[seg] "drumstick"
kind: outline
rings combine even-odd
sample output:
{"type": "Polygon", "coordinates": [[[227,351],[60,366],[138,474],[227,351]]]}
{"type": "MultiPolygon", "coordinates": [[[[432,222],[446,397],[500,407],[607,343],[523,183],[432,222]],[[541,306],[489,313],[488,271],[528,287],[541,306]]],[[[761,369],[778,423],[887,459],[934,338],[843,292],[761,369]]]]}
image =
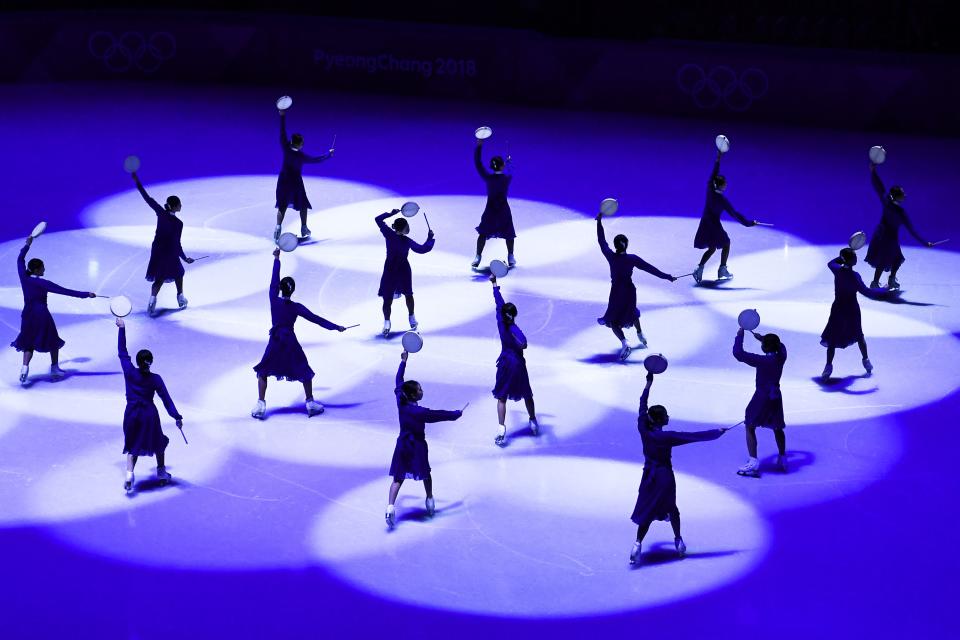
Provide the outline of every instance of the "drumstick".
{"type": "Polygon", "coordinates": [[[690,273],[679,276],[677,276],[677,279],[694,275],[695,271],[690,273]]]}
{"type": "Polygon", "coordinates": [[[950,239],[948,238],[949,239],[945,239],[938,241],[932,243],[932,246],[936,246],[949,242],[950,239]]]}
{"type": "Polygon", "coordinates": [[[745,423],[745,421],[741,421],[727,428],[730,429],[745,423]]]}
{"type": "Polygon", "coordinates": [[[775,224],[771,223],[755,221],[755,226],[760,226],[773,227],[774,225],[775,224]]]}
{"type": "Polygon", "coordinates": [[[469,406],[470,402],[467,402],[461,410],[461,414],[469,406]]]}
{"type": "Polygon", "coordinates": [[[194,261],[196,261],[208,258],[211,256],[209,255],[205,255],[194,259],[194,261]]]}
{"type": "Polygon", "coordinates": [[[349,328],[354,328],[360,326],[359,324],[353,324],[355,325],[351,325],[343,328],[345,329],[343,330],[351,329],[349,328]]]}
{"type": "Polygon", "coordinates": [[[333,142],[332,142],[330,147],[331,149],[335,149],[335,145],[337,136],[336,132],[333,138],[333,142]]]}
{"type": "Polygon", "coordinates": [[[185,442],[185,444],[189,444],[185,435],[183,432],[183,428],[179,426],[179,430],[185,442]]]}
{"type": "Polygon", "coordinates": [[[431,229],[428,218],[427,217],[425,211],[423,213],[425,221],[428,227],[428,230],[432,230],[431,229]]]}

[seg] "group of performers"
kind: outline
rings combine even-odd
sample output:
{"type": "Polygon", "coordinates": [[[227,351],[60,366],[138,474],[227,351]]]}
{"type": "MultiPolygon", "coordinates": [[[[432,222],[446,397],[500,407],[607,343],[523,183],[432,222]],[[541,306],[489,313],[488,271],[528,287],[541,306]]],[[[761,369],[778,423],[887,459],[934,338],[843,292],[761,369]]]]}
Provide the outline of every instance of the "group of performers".
{"type": "MultiPolygon", "coordinates": [[[[823,378],[831,376],[835,349],[858,343],[867,375],[872,371],[861,324],[857,293],[876,299],[899,287],[895,277],[904,260],[897,233],[901,225],[927,246],[934,245],[919,237],[903,210],[904,190],[897,185],[886,192],[873,163],[870,178],[883,204],[882,218],[870,242],[866,261],[877,270],[869,289],[854,269],[858,255],[848,247],[827,265],[834,276],[835,298],[821,339],[828,352],[823,378]],[[887,270],[890,274],[886,290],[879,287],[879,277],[887,270]]],[[[671,461],[671,449],[684,443],[717,439],[730,427],[692,433],[663,430],[669,423],[668,411],[661,405],[647,406],[654,374],[649,374],[640,401],[638,424],[646,462],[632,519],[639,527],[630,562],[638,562],[641,542],[653,520],[670,520],[678,554],[685,553],[671,461]]],[[[325,411],[312,392],[313,371],[293,329],[298,317],[340,333],[348,328],[325,319],[292,299],[297,285],[291,276],[281,277],[280,248],[273,251],[272,273],[268,293],[272,324],[266,349],[255,368],[259,397],[250,415],[263,420],[268,377],[299,382],[304,386],[306,414],[311,417],[325,411]]],[[[168,440],[162,430],[153,395],[159,395],[168,413],[182,429],[183,422],[160,376],[152,372],[153,354],[145,348],[137,353],[135,366],[127,351],[124,321],[118,317],[118,354],[124,374],[127,403],[123,421],[126,462],[125,490],[134,490],[134,467],[139,456],[157,456],[157,479],[169,481],[164,455],[168,440]]],[[[787,471],[784,413],[780,382],[788,351],[777,335],[752,333],[760,344],[760,354],[744,349],[745,330],[740,329],[733,342],[733,358],[756,369],[756,387],[744,413],[748,462],[737,471],[739,475],[759,477],[756,428],[772,428],[777,446],[777,468],[787,471]]],[[[458,420],[464,411],[433,410],[420,405],[424,392],[419,382],[404,379],[409,352],[403,350],[395,387],[400,429],[388,475],[392,478],[385,517],[389,528],[396,524],[395,500],[405,479],[424,482],[427,513],[435,511],[425,430],[426,423],[458,420]]],[[[18,254],[18,272],[24,298],[21,331],[11,345],[24,355],[19,381],[27,386],[31,359],[35,351],[50,353],[52,378],[65,375],[58,365],[58,352],[64,345],[47,306],[47,293],[92,298],[97,294],[67,289],[45,279],[44,263],[36,257],[25,263],[32,236],[18,254]]],[[[529,344],[517,323],[518,307],[504,299],[495,275],[491,275],[496,323],[501,346],[492,393],[497,402],[498,425],[494,444],[506,447],[506,401],[524,401],[532,434],[537,435],[539,428],[524,352],[529,344]]],[[[597,215],[597,241],[610,269],[611,283],[608,306],[597,322],[610,328],[621,344],[620,360],[631,354],[623,329],[633,327],[642,346],[646,347],[632,274],[634,268],[675,283],[679,278],[661,271],[628,250],[629,242],[623,234],[615,236],[612,251],[605,237],[602,214],[597,215]]],[[[402,216],[386,224],[400,209],[377,215],[374,220],[386,244],[386,258],[377,295],[383,299],[383,336],[390,335],[392,300],[405,296],[410,330],[418,330],[408,252],[427,254],[437,241],[431,229],[422,245],[409,238],[410,226],[402,216]]],[[[181,199],[169,196],[163,206],[147,194],[136,172],[132,173],[135,186],[158,219],[146,275],[151,284],[148,315],[155,316],[157,295],[164,282],[175,282],[180,309],[188,305],[183,293],[184,263],[194,262],[182,249],[181,199]]],[[[478,139],[473,161],[486,186],[487,200],[479,226],[474,268],[478,268],[487,238],[504,238],[510,267],[515,266],[514,245],[516,234],[507,197],[512,178],[510,158],[493,157],[487,171],[482,162],[483,141],[478,139]]],[[[727,181],[719,172],[722,153],[718,153],[708,181],[704,210],[694,241],[695,248],[706,250],[692,275],[699,285],[706,263],[716,250],[721,250],[718,278],[722,280],[733,277],[727,266],[731,243],[719,220],[725,211],[746,227],[758,224],[736,211],[725,196],[727,181]]],[[[276,192],[277,225],[273,237],[278,239],[286,209],[293,206],[301,215],[301,237],[310,237],[306,215],[311,206],[302,179],[303,164],[330,159],[335,149],[317,157],[304,154],[302,134],[287,137],[284,110],[280,111],[282,161],[276,192]]]]}

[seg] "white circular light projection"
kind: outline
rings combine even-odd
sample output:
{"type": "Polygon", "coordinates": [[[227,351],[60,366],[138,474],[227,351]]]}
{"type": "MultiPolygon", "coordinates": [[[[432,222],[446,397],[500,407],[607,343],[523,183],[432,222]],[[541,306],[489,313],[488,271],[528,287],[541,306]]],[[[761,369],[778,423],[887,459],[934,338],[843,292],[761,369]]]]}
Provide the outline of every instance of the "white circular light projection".
{"type": "MultiPolygon", "coordinates": [[[[298,255],[304,259],[341,270],[362,272],[369,274],[376,274],[375,284],[379,282],[379,276],[382,272],[386,255],[385,248],[382,244],[332,244],[319,247],[317,251],[302,250],[298,255]]],[[[426,254],[419,255],[411,251],[409,257],[413,278],[414,293],[418,288],[418,278],[422,276],[461,276],[466,279],[472,274],[469,264],[469,257],[435,249],[426,254]]]]}
{"type": "Polygon", "coordinates": [[[655,522],[645,542],[645,565],[631,571],[627,561],[636,527],[629,521],[643,465],[577,457],[523,456],[435,465],[433,473],[438,512],[432,520],[425,517],[421,484],[408,481],[401,490],[397,509],[399,524],[393,532],[384,531],[383,512],[386,478],[363,486],[338,498],[320,514],[308,539],[317,557],[331,570],[358,587],[385,598],[431,608],[500,616],[539,618],[605,614],[653,606],[707,592],[740,577],[761,558],[767,547],[768,533],[763,519],[736,494],[699,478],[678,473],[678,502],[684,515],[684,537],[688,545],[688,558],[676,560],[670,526],[655,522]]]}
{"type": "MultiPolygon", "coordinates": [[[[782,232],[764,230],[759,232],[768,244],[783,245],[775,249],[764,249],[750,253],[741,253],[746,248],[738,244],[729,261],[729,270],[734,273],[734,279],[719,284],[715,282],[719,261],[715,258],[707,264],[704,274],[704,283],[692,289],[696,297],[707,302],[717,302],[742,301],[787,291],[811,282],[822,280],[824,272],[832,285],[826,265],[832,256],[827,248],[807,246],[800,240],[782,232]]],[[[684,279],[692,284],[690,278],[684,279]]],[[[693,271],[694,263],[689,270],[693,271]]]]}
{"type": "MultiPolygon", "coordinates": [[[[254,235],[222,229],[186,226],[182,232],[181,245],[188,256],[195,258],[207,253],[214,254],[248,253],[257,252],[268,254],[275,246],[269,234],[254,235]]],[[[114,226],[92,227],[87,230],[91,235],[118,243],[138,247],[149,250],[154,239],[155,227],[151,225],[141,226],[114,226]]]]}
{"type": "MultiPolygon", "coordinates": [[[[527,294],[554,300],[558,299],[595,304],[599,310],[596,315],[603,316],[609,298],[610,286],[609,278],[557,277],[523,276],[508,280],[510,286],[527,294]]],[[[645,306],[661,306],[681,304],[687,299],[687,288],[681,286],[680,281],[673,285],[662,280],[658,286],[656,279],[637,285],[637,295],[638,305],[642,311],[645,306]]],[[[646,280],[644,273],[635,278],[634,282],[646,280]]]]}

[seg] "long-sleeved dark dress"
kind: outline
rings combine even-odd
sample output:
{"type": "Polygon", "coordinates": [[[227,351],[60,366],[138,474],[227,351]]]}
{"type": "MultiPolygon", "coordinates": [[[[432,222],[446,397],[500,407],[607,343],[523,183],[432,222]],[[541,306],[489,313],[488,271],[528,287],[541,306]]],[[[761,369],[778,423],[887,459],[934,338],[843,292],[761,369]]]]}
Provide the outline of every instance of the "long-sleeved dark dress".
{"type": "Polygon", "coordinates": [[[132,363],[126,345],[125,328],[120,327],[118,334],[118,354],[123,371],[125,383],[126,404],[123,421],[124,443],[123,453],[138,456],[152,456],[158,453],[163,453],[169,442],[169,438],[163,434],[158,411],[154,403],[154,393],[158,394],[168,414],[175,420],[182,420],[160,376],[149,371],[145,373],[132,363]]]}
{"type": "Polygon", "coordinates": [[[756,368],[755,391],[745,410],[745,425],[753,427],[767,427],[780,430],[785,427],[782,395],[780,388],[780,381],[787,354],[786,346],[781,344],[777,352],[758,354],[745,351],[743,344],[744,334],[739,331],[733,345],[733,356],[739,361],[756,368]]]}
{"type": "Polygon", "coordinates": [[[291,208],[298,211],[302,211],[313,208],[307,197],[302,176],[303,164],[323,162],[331,157],[328,152],[319,156],[311,156],[306,154],[301,150],[296,150],[291,147],[291,143],[287,135],[285,125],[285,114],[280,114],[280,144],[283,155],[282,166],[278,178],[276,190],[276,208],[281,209],[291,208]]]}
{"type": "Polygon", "coordinates": [[[665,431],[651,427],[647,416],[649,388],[647,386],[641,396],[639,409],[638,430],[641,436],[645,461],[637,499],[631,518],[636,525],[648,525],[655,520],[665,520],[668,516],[678,512],[676,502],[676,482],[672,466],[672,448],[683,444],[717,439],[722,435],[722,431],[717,429],[694,432],[665,431]]]}
{"type": "Polygon", "coordinates": [[[484,166],[482,160],[482,149],[478,144],[474,151],[474,163],[478,173],[485,183],[487,194],[487,201],[479,224],[476,228],[477,233],[486,238],[495,238],[512,239],[516,237],[511,210],[507,200],[508,191],[513,176],[509,173],[512,164],[508,161],[506,165],[507,172],[490,172],[484,166]]]}
{"type": "Polygon", "coordinates": [[[137,183],[137,188],[144,200],[156,214],[157,220],[155,235],[151,248],[151,254],[146,273],[146,281],[172,282],[183,277],[185,270],[180,260],[187,258],[182,248],[181,241],[183,223],[175,214],[159,204],[156,200],[149,196],[142,184],[137,183]]]}
{"type": "Polygon", "coordinates": [[[429,253],[435,245],[435,239],[431,237],[422,245],[415,242],[407,236],[400,235],[386,225],[385,219],[392,214],[388,212],[376,216],[376,222],[386,244],[386,256],[377,296],[393,296],[399,294],[412,295],[412,273],[407,254],[411,250],[419,254],[429,253]]]}
{"type": "Polygon", "coordinates": [[[66,343],[60,338],[54,321],[47,305],[47,294],[51,293],[80,298],[89,297],[87,292],[68,289],[42,278],[28,275],[25,258],[30,246],[25,245],[19,252],[17,262],[18,274],[24,299],[24,308],[21,315],[21,331],[10,345],[19,351],[49,352],[59,350],[66,343]]]}
{"type": "Polygon", "coordinates": [[[269,341],[261,360],[254,368],[258,377],[267,377],[274,376],[278,379],[305,382],[312,379],[315,374],[309,365],[305,354],[294,333],[294,324],[298,316],[329,330],[340,330],[342,327],[314,314],[304,306],[280,295],[280,261],[275,257],[269,291],[272,324],[269,341]]]}
{"type": "Polygon", "coordinates": [[[632,273],[635,268],[646,272],[659,278],[669,280],[671,276],[657,269],[634,254],[616,253],[611,250],[606,240],[602,222],[597,220],[597,235],[600,248],[609,265],[611,278],[611,286],[607,308],[604,315],[596,320],[604,326],[622,328],[632,326],[641,315],[637,307],[636,288],[632,280],[632,273]]]}
{"type": "Polygon", "coordinates": [[[407,479],[424,480],[431,472],[428,457],[428,448],[425,436],[425,423],[457,420],[462,415],[460,411],[437,410],[422,407],[415,402],[406,399],[402,392],[406,362],[401,360],[396,376],[395,393],[399,415],[400,433],[397,439],[388,475],[397,480],[407,479]]]}
{"type": "Polygon", "coordinates": [[[721,159],[717,158],[707,185],[705,205],[695,237],[694,246],[698,249],[721,249],[729,246],[730,240],[720,221],[721,214],[725,211],[733,217],[741,224],[745,226],[752,226],[752,222],[735,210],[727,198],[714,188],[714,180],[719,173],[721,159]]]}
{"type": "Polygon", "coordinates": [[[502,309],[504,302],[499,286],[494,286],[493,291],[496,307],[497,326],[501,345],[501,351],[496,363],[497,369],[495,383],[492,393],[497,400],[509,399],[514,401],[533,397],[523,351],[527,346],[526,338],[520,329],[514,324],[507,324],[503,318],[502,309]]]}
{"type": "Polygon", "coordinates": [[[903,207],[893,201],[887,193],[882,181],[875,170],[871,172],[871,184],[880,199],[882,206],[882,212],[881,219],[871,238],[865,260],[870,265],[876,269],[887,271],[897,268],[905,261],[901,248],[899,238],[899,229],[903,225],[913,237],[919,242],[926,245],[927,241],[920,236],[909,219],[903,207]]]}
{"type": "Polygon", "coordinates": [[[858,293],[874,299],[879,297],[866,287],[859,273],[844,264],[840,258],[835,258],[827,264],[834,276],[835,296],[827,324],[821,336],[821,345],[827,347],[844,348],[858,342],[863,336],[861,320],[861,312],[857,297],[858,293]]]}

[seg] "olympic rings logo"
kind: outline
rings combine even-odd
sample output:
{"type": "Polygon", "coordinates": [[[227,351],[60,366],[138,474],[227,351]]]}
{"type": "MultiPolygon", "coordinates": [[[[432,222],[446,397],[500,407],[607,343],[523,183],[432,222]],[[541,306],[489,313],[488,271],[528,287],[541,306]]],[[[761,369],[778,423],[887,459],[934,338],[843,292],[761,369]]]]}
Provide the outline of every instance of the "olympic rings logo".
{"type": "Polygon", "coordinates": [[[91,34],[88,39],[88,50],[93,57],[101,61],[108,70],[115,73],[120,73],[135,69],[145,73],[151,73],[157,71],[163,62],[170,60],[176,55],[176,37],[168,32],[155,32],[146,37],[142,33],[129,31],[116,38],[112,32],[98,31],[91,34]]]}
{"type": "Polygon", "coordinates": [[[713,67],[707,72],[700,65],[689,63],[678,68],[676,78],[677,86],[684,93],[690,96],[697,107],[706,110],[714,109],[722,105],[731,111],[742,112],[750,108],[756,100],[766,96],[769,84],[767,76],[762,70],[754,67],[748,68],[738,74],[733,68],[723,65],[713,67]]]}

